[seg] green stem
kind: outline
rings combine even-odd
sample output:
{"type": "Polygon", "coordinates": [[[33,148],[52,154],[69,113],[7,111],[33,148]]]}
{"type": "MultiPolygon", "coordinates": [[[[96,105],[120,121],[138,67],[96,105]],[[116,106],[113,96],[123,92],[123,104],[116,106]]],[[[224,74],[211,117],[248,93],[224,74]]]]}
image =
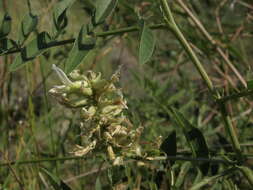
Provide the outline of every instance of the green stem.
{"type": "MultiPolygon", "coordinates": [[[[162,13],[164,14],[164,19],[166,23],[168,28],[172,31],[175,36],[179,41],[191,59],[194,65],[200,74],[202,78],[205,82],[214,99],[216,100],[221,98],[219,93],[214,89],[212,82],[209,78],[204,68],[196,55],[189,44],[180,30],[177,25],[175,21],[169,6],[167,2],[167,0],[160,0],[162,9],[162,13]]],[[[239,142],[233,127],[232,124],[231,119],[227,112],[225,105],[222,103],[218,105],[221,107],[222,112],[222,116],[224,120],[226,130],[230,137],[232,144],[233,147],[237,155],[238,161],[241,161],[242,159],[241,151],[239,142]]]]}
{"type": "Polygon", "coordinates": [[[173,33],[177,39],[178,39],[192,61],[196,68],[200,74],[202,78],[205,82],[208,88],[213,95],[214,93],[214,89],[213,85],[204,68],[194,52],[187,41],[175,22],[174,18],[170,9],[168,5],[167,0],[161,0],[162,11],[164,15],[164,19],[167,26],[173,33]]]}
{"type": "MultiPolygon", "coordinates": [[[[104,37],[114,35],[119,35],[123,34],[127,32],[134,32],[139,30],[139,27],[137,26],[130,26],[132,27],[127,27],[119,29],[111,30],[112,31],[100,32],[95,33],[93,34],[97,37],[104,37]]],[[[74,43],[75,39],[73,38],[71,39],[70,39],[59,41],[54,41],[47,45],[49,46],[45,47],[48,48],[60,46],[68,44],[70,44],[74,43]]],[[[0,55],[0,56],[3,55],[11,54],[20,52],[22,48],[15,48],[17,49],[8,50],[8,51],[1,54],[0,55]]],[[[165,24],[163,23],[158,24],[150,25],[149,28],[154,29],[159,29],[165,27],[165,24]]]]}
{"type": "Polygon", "coordinates": [[[15,161],[4,163],[0,163],[0,167],[5,166],[11,165],[15,165],[32,164],[43,162],[61,161],[69,160],[84,159],[85,159],[85,157],[73,156],[71,157],[63,157],[49,158],[45,158],[33,160],[27,160],[19,161],[15,161]]]}
{"type": "Polygon", "coordinates": [[[219,103],[224,103],[230,100],[232,100],[247,96],[253,95],[253,90],[247,90],[243,91],[233,94],[223,97],[217,100],[219,103]]]}
{"type": "Polygon", "coordinates": [[[221,103],[223,104],[220,104],[221,111],[223,119],[225,123],[226,128],[225,128],[228,135],[229,133],[230,140],[231,138],[232,145],[234,150],[237,155],[238,161],[241,161],[242,159],[241,149],[236,133],[232,124],[232,122],[231,118],[228,114],[226,110],[226,108],[225,104],[221,103]]]}
{"type": "MultiPolygon", "coordinates": [[[[196,162],[196,161],[203,162],[220,163],[230,165],[235,163],[227,161],[226,160],[218,159],[199,158],[195,158],[179,156],[160,156],[158,157],[148,157],[143,160],[146,161],[151,161],[170,160],[174,160],[174,161],[178,160],[196,162]]],[[[71,160],[87,159],[87,157],[73,156],[71,157],[61,157],[51,158],[47,158],[32,160],[15,161],[4,163],[0,163],[0,167],[2,167],[12,165],[17,165],[32,164],[44,162],[62,161],[71,160]]],[[[131,159],[133,159],[132,157],[131,159]]]]}

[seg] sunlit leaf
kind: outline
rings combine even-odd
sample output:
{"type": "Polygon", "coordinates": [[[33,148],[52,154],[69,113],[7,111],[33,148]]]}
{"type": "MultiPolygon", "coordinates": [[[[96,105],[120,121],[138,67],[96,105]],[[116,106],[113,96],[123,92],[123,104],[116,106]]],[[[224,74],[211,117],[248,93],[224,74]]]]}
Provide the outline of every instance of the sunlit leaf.
{"type": "Polygon", "coordinates": [[[10,33],[11,29],[11,20],[12,20],[8,13],[4,13],[6,14],[4,15],[0,29],[0,39],[4,38],[5,37],[10,33]]]}
{"type": "Polygon", "coordinates": [[[117,4],[118,0],[97,0],[96,3],[95,21],[96,24],[98,24],[104,21],[111,13],[117,4]]]}
{"type": "Polygon", "coordinates": [[[63,0],[61,1],[54,6],[53,13],[53,18],[55,27],[57,30],[61,30],[65,28],[67,25],[67,19],[66,12],[69,7],[73,4],[75,0],[63,0]]]}
{"type": "Polygon", "coordinates": [[[155,38],[153,34],[153,33],[144,22],[142,28],[141,33],[141,37],[139,51],[139,63],[141,64],[145,64],[151,57],[153,53],[155,46],[155,38]]]}
{"type": "Polygon", "coordinates": [[[88,54],[95,46],[96,41],[95,38],[87,34],[87,32],[84,26],[83,26],[80,31],[78,36],[76,39],[72,49],[70,52],[66,61],[65,67],[65,71],[66,73],[70,73],[72,71],[80,64],[81,64],[84,59],[88,54]]]}
{"type": "Polygon", "coordinates": [[[30,13],[28,13],[23,19],[21,23],[21,31],[19,41],[21,42],[29,36],[29,34],[35,30],[38,23],[38,18],[37,16],[30,13]]]}

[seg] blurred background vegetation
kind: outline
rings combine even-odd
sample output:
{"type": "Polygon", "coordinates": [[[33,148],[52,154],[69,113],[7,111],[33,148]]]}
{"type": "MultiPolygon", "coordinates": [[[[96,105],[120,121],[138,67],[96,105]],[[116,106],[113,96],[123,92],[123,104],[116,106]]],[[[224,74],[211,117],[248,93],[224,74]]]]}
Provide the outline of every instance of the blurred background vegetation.
{"type": "MultiPolygon", "coordinates": [[[[104,156],[89,155],[83,159],[71,159],[71,152],[75,144],[81,144],[79,120],[78,115],[64,108],[48,95],[48,90],[60,82],[51,69],[53,63],[63,68],[73,44],[69,43],[61,46],[52,47],[17,71],[9,72],[8,68],[13,62],[17,53],[3,54],[0,58],[0,154],[0,189],[49,189],[54,180],[60,180],[69,186],[60,188],[85,189],[110,189],[114,185],[116,189],[187,189],[199,183],[204,177],[194,165],[184,161],[176,161],[172,169],[167,170],[161,160],[150,163],[144,167],[136,167],[138,162],[130,162],[123,166],[109,167],[104,161],[104,156]],[[169,179],[171,174],[167,171],[173,171],[175,176],[173,188],[168,185],[166,181],[161,179],[162,174],[169,179]],[[40,167],[46,168],[44,172],[40,172],[40,167]],[[24,159],[29,162],[20,164],[24,159]],[[61,160],[56,158],[67,158],[61,160]]],[[[174,123],[170,115],[154,100],[158,100],[165,106],[171,105],[180,110],[191,123],[203,132],[212,158],[224,158],[233,160],[234,156],[230,141],[224,129],[219,108],[210,95],[206,86],[186,53],[176,38],[164,25],[164,21],[160,9],[159,1],[119,0],[117,6],[104,23],[95,29],[96,34],[117,29],[135,26],[137,30],[97,38],[96,48],[92,50],[78,68],[83,71],[91,70],[100,71],[107,79],[122,64],[122,68],[120,84],[128,103],[128,109],[126,113],[135,126],[144,126],[144,131],[140,142],[142,146],[155,147],[161,140],[166,138],[173,130],[177,131],[177,147],[178,155],[190,156],[190,150],[181,130],[174,123]],[[156,43],[153,55],[146,64],[139,64],[138,60],[141,33],[138,29],[140,26],[141,18],[149,25],[161,24],[162,25],[152,30],[156,43]]],[[[205,68],[216,89],[223,95],[235,93],[247,87],[246,82],[253,80],[253,29],[253,5],[252,0],[176,0],[170,3],[176,22],[205,68]],[[203,34],[194,20],[202,23],[208,35],[203,34]],[[234,71],[228,64],[233,64],[234,71]]],[[[253,100],[251,95],[244,98],[228,101],[229,113],[244,154],[248,154],[245,165],[252,168],[253,146],[253,100]]],[[[80,29],[83,24],[88,24],[96,6],[95,0],[77,0],[67,11],[68,22],[67,26],[58,37],[57,41],[76,38],[80,29]]],[[[53,26],[52,11],[58,0],[29,0],[32,13],[38,15],[38,24],[36,30],[30,35],[25,44],[32,40],[37,34],[43,31],[53,34],[53,26]]],[[[25,14],[29,13],[28,0],[0,0],[0,20],[7,11],[12,18],[11,31],[8,37],[14,40],[19,38],[20,26],[25,14]]],[[[207,183],[203,186],[208,189],[252,189],[245,178],[240,172],[235,172],[207,183]]],[[[221,163],[212,163],[207,177],[214,176],[229,167],[221,163]]]]}

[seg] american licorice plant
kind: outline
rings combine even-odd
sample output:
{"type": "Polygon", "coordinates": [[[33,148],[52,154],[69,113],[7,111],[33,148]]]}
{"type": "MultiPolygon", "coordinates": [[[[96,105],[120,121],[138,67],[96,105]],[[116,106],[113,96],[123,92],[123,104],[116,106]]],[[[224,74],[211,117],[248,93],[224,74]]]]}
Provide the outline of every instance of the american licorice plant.
{"type": "Polygon", "coordinates": [[[213,190],[240,189],[244,190],[253,189],[253,136],[253,98],[252,44],[253,40],[253,5],[251,0],[224,0],[220,1],[152,0],[44,0],[0,0],[0,140],[0,189],[6,190],[13,189],[29,190],[40,189],[69,190],[74,189],[155,190],[208,189],[213,190]]]}

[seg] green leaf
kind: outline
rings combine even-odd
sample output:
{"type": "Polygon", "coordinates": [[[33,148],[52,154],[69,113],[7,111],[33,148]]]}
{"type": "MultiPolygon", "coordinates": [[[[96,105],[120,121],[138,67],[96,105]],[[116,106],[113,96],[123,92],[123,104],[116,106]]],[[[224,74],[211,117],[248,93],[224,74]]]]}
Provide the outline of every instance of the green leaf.
{"type": "Polygon", "coordinates": [[[238,167],[248,181],[252,188],[253,188],[253,173],[252,169],[249,168],[245,166],[237,166],[237,169],[238,167]]]}
{"type": "Polygon", "coordinates": [[[34,39],[23,48],[21,49],[21,53],[17,55],[14,61],[10,66],[9,70],[12,72],[15,71],[25,65],[25,63],[34,59],[41,54],[47,49],[48,45],[48,44],[51,40],[51,39],[48,33],[44,32],[42,32],[34,39]]]}
{"type": "Polygon", "coordinates": [[[115,7],[116,7],[118,0],[97,0],[96,3],[95,21],[95,24],[98,24],[104,21],[112,12],[115,7]]]}
{"type": "MultiPolygon", "coordinates": [[[[197,128],[194,128],[190,130],[187,135],[188,135],[188,138],[193,147],[193,148],[196,153],[196,157],[205,158],[209,158],[209,153],[207,145],[204,137],[201,131],[197,128]]],[[[207,174],[209,170],[210,164],[209,162],[205,162],[205,163],[198,164],[201,171],[202,171],[203,175],[207,175],[207,174]]]]}
{"type": "Polygon", "coordinates": [[[177,189],[181,189],[180,188],[183,184],[185,180],[184,180],[188,172],[191,167],[191,163],[189,162],[184,162],[181,167],[181,169],[179,173],[177,178],[176,179],[175,186],[177,189]]]}
{"type": "Polygon", "coordinates": [[[102,190],[102,186],[100,180],[100,179],[101,178],[97,177],[95,185],[95,190],[102,190]]]}
{"type": "Polygon", "coordinates": [[[107,175],[108,179],[109,180],[111,185],[113,186],[118,183],[125,177],[126,177],[125,173],[124,172],[125,169],[124,166],[114,166],[110,168],[106,171],[108,171],[107,175]]]}
{"type": "Polygon", "coordinates": [[[77,38],[76,39],[72,49],[66,61],[65,67],[65,71],[67,74],[74,70],[84,59],[88,54],[95,46],[96,40],[95,38],[87,34],[87,32],[84,26],[82,26],[82,27],[77,38]]]}
{"type": "Polygon", "coordinates": [[[144,22],[142,28],[141,32],[141,36],[139,52],[139,63],[141,64],[145,64],[151,57],[153,53],[155,46],[155,38],[152,32],[144,22]]]}
{"type": "Polygon", "coordinates": [[[4,13],[6,14],[4,15],[0,29],[0,39],[4,38],[10,33],[11,29],[11,20],[12,20],[8,13],[4,13]]]}
{"type": "MultiPolygon", "coordinates": [[[[174,108],[171,108],[171,114],[172,114],[177,125],[182,128],[183,132],[190,147],[194,157],[197,158],[199,157],[204,158],[209,158],[209,151],[204,137],[201,131],[197,128],[192,125],[179,111],[174,108]]],[[[203,174],[203,175],[207,175],[210,165],[210,163],[208,162],[202,162],[204,163],[199,163],[198,165],[203,174]]]]}
{"type": "Polygon", "coordinates": [[[249,80],[251,81],[247,81],[247,88],[251,90],[253,89],[253,80],[249,80]]]}
{"type": "Polygon", "coordinates": [[[57,30],[61,30],[65,28],[67,25],[67,21],[66,12],[69,7],[73,4],[75,0],[63,0],[61,1],[54,6],[53,13],[53,19],[55,27],[57,30]]]}
{"type": "Polygon", "coordinates": [[[230,168],[217,175],[216,175],[210,177],[206,177],[202,179],[199,183],[195,184],[190,188],[188,189],[193,190],[198,190],[202,189],[202,187],[206,185],[212,183],[210,182],[214,183],[214,181],[221,177],[225,176],[229,176],[235,173],[233,172],[236,171],[235,168],[230,168]]]}
{"type": "MultiPolygon", "coordinates": [[[[176,132],[174,131],[172,131],[168,136],[162,143],[160,147],[160,151],[161,150],[166,153],[167,156],[176,156],[177,151],[176,136],[176,132]]],[[[171,166],[176,162],[172,161],[170,162],[170,166],[171,166]]]]}
{"type": "Polygon", "coordinates": [[[21,42],[27,38],[30,34],[32,32],[35,30],[38,23],[38,17],[35,15],[30,14],[32,13],[28,13],[23,19],[21,25],[21,31],[19,41],[21,42]]]}
{"type": "Polygon", "coordinates": [[[49,179],[50,183],[53,187],[56,190],[71,190],[71,188],[59,178],[44,168],[40,168],[40,171],[49,179]]]}
{"type": "Polygon", "coordinates": [[[4,39],[0,39],[0,54],[3,54],[10,49],[15,48],[13,47],[17,47],[17,46],[16,42],[11,39],[3,38],[4,39]]]}

